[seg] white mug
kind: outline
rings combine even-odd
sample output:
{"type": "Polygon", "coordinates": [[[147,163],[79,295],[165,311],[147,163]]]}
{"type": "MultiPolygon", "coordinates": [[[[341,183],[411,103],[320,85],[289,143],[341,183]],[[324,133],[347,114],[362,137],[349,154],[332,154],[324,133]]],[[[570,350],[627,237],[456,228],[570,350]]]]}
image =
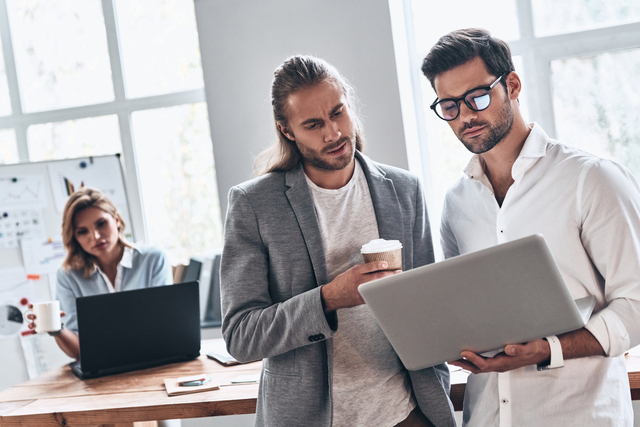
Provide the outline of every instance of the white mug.
{"type": "Polygon", "coordinates": [[[36,317],[35,322],[36,327],[35,329],[37,333],[54,332],[59,331],[62,327],[60,312],[60,303],[57,301],[38,302],[33,304],[33,311],[36,317]]]}

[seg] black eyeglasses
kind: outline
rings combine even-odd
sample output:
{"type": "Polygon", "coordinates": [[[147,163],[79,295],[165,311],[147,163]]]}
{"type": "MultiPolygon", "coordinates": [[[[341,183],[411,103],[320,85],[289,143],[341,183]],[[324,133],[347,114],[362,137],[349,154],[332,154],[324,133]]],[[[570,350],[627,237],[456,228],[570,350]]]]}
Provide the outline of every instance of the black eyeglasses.
{"type": "Polygon", "coordinates": [[[500,81],[507,73],[502,73],[491,85],[487,86],[479,87],[472,89],[459,98],[449,98],[441,100],[436,99],[430,107],[436,113],[438,117],[446,121],[451,121],[456,119],[460,113],[460,102],[463,100],[467,107],[475,111],[481,111],[487,108],[491,102],[491,97],[490,92],[500,81]]]}

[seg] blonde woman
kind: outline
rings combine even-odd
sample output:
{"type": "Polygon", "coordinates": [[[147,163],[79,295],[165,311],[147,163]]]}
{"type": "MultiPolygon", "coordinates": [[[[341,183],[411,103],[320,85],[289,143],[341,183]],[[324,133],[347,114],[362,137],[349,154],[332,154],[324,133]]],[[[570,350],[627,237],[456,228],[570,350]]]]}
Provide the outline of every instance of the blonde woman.
{"type": "MultiPolygon", "coordinates": [[[[83,187],[73,193],[66,204],[63,213],[62,234],[67,256],[57,274],[57,298],[60,302],[63,315],[64,326],[60,331],[51,333],[55,338],[58,345],[68,356],[79,360],[79,342],[75,300],[79,297],[171,284],[173,283],[170,264],[163,253],[158,249],[150,247],[134,246],[124,239],[125,224],[113,203],[98,189],[83,187]]],[[[29,328],[33,329],[37,320],[33,315],[29,315],[30,321],[29,328]]]]}

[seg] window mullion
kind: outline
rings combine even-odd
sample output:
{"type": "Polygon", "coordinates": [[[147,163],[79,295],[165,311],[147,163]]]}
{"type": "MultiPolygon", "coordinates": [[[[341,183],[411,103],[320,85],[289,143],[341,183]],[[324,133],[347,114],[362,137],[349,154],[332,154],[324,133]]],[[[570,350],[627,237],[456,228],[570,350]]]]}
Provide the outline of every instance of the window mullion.
{"type": "Polygon", "coordinates": [[[22,116],[23,116],[19,86],[18,81],[16,64],[7,8],[6,0],[0,0],[0,37],[2,41],[2,48],[4,55],[4,61],[12,112],[11,119],[15,124],[14,127],[19,158],[20,161],[29,161],[29,157],[28,146],[26,136],[26,128],[22,123],[22,116]]]}
{"type": "Polygon", "coordinates": [[[516,0],[517,10],[521,40],[513,44],[516,48],[513,53],[522,56],[525,76],[524,89],[527,94],[528,104],[530,115],[529,120],[540,124],[552,138],[556,135],[550,74],[549,60],[544,55],[540,55],[537,46],[539,39],[535,39],[534,20],[531,0],[516,0]]]}
{"type": "Polygon", "coordinates": [[[113,0],[102,0],[103,13],[107,38],[115,100],[115,104],[119,106],[116,113],[118,118],[122,148],[126,192],[129,200],[129,212],[136,242],[144,242],[148,241],[146,225],[144,219],[143,201],[138,170],[138,166],[132,132],[130,107],[126,102],[126,98],[122,60],[114,2],[113,0]]]}
{"type": "Polygon", "coordinates": [[[115,13],[115,6],[112,0],[102,0],[102,6],[106,32],[113,84],[115,98],[116,102],[125,100],[124,78],[120,50],[120,43],[118,35],[115,13]]]}
{"type": "Polygon", "coordinates": [[[148,242],[148,236],[147,229],[144,217],[144,202],[140,185],[139,169],[132,132],[131,116],[131,112],[119,112],[118,117],[120,129],[120,134],[123,153],[123,162],[125,178],[125,184],[129,206],[129,212],[136,242],[148,242]]]}
{"type": "Polygon", "coordinates": [[[533,13],[532,11],[531,0],[516,0],[516,11],[517,11],[520,39],[527,44],[533,41],[534,37],[535,39],[534,32],[533,13]]]}

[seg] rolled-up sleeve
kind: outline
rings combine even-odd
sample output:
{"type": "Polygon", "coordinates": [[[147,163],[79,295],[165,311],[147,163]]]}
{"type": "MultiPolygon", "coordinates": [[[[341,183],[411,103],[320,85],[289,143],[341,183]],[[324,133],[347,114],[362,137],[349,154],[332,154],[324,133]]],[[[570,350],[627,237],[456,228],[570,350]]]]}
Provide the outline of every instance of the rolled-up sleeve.
{"type": "Polygon", "coordinates": [[[607,305],[590,319],[586,327],[600,343],[608,356],[620,356],[629,348],[640,344],[640,190],[637,182],[628,170],[618,164],[605,160],[597,160],[589,164],[583,171],[584,175],[578,194],[578,210],[582,223],[581,238],[584,246],[600,276],[599,280],[603,285],[603,292],[607,305]]]}

